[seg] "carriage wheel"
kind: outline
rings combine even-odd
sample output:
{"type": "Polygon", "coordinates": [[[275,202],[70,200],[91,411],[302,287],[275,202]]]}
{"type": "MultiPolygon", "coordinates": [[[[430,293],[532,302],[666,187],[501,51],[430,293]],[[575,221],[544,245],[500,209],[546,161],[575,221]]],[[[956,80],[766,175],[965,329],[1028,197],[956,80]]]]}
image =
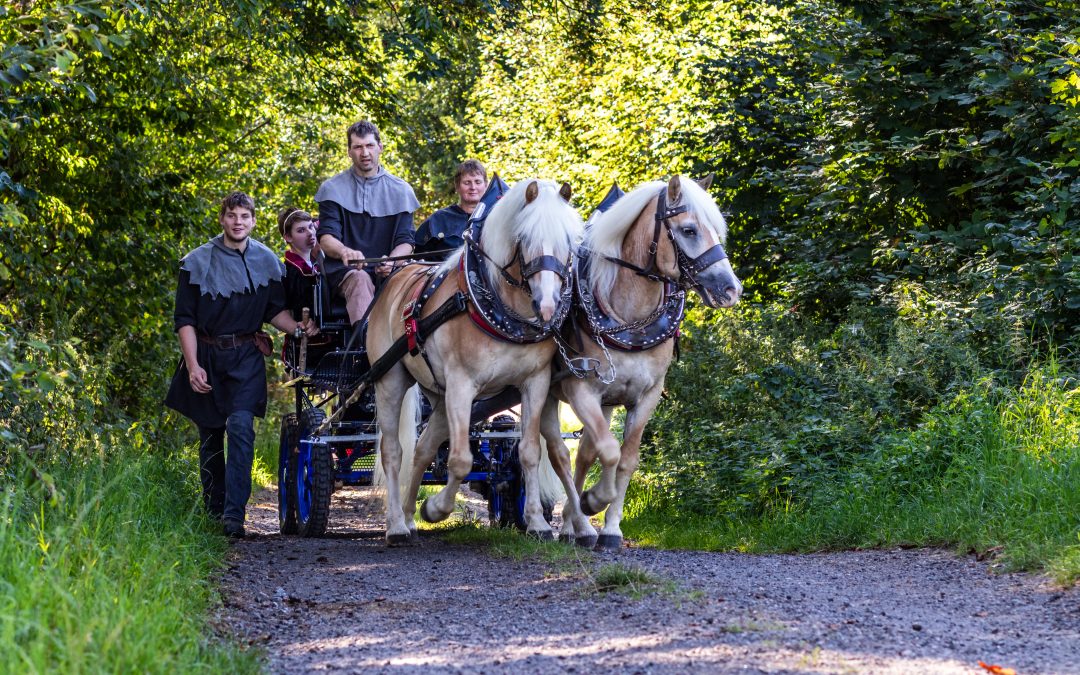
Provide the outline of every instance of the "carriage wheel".
{"type": "Polygon", "coordinates": [[[519,477],[505,483],[492,487],[489,494],[488,505],[490,522],[503,528],[512,527],[524,531],[525,525],[523,512],[524,506],[524,491],[519,477]]]}
{"type": "MultiPolygon", "coordinates": [[[[521,531],[525,531],[527,527],[524,511],[526,498],[524,486],[519,475],[504,484],[492,488],[488,494],[489,519],[492,524],[496,524],[500,527],[513,527],[521,531]]],[[[541,504],[545,520],[551,525],[554,518],[553,512],[554,505],[542,500],[541,504]]]]}
{"type": "Polygon", "coordinates": [[[289,413],[282,418],[280,436],[278,478],[278,498],[279,532],[288,535],[297,533],[297,493],[295,476],[297,470],[296,457],[299,435],[299,423],[296,413],[289,413]]]}
{"type": "MultiPolygon", "coordinates": [[[[330,505],[330,498],[333,486],[333,459],[328,445],[322,444],[300,443],[296,461],[295,484],[297,488],[297,532],[304,537],[319,537],[325,534],[328,524],[330,505]]],[[[320,425],[325,416],[320,409],[312,409],[305,412],[300,438],[310,438],[311,431],[320,425]]]]}

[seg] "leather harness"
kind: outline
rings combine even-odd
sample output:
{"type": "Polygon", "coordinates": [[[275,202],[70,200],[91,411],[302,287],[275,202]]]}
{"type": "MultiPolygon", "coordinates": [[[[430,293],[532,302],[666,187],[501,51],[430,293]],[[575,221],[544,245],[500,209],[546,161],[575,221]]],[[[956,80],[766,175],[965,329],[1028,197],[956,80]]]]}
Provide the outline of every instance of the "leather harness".
{"type": "MultiPolygon", "coordinates": [[[[506,306],[493,290],[483,268],[482,258],[487,254],[466,235],[467,244],[459,264],[459,289],[430,315],[421,317],[426,302],[435,294],[449,275],[451,268],[444,268],[436,273],[434,267],[414,274],[425,274],[428,280],[415,286],[411,300],[402,307],[401,317],[405,331],[378,360],[373,363],[361,381],[376,382],[406,354],[423,356],[438,389],[446,390],[437,380],[423,345],[427,336],[443,323],[466,311],[475,325],[492,337],[516,344],[533,344],[551,338],[566,317],[572,304],[573,284],[565,283],[555,317],[546,325],[520,317],[506,306]]],[[[518,246],[514,258],[500,271],[514,286],[528,292],[527,277],[545,270],[553,271],[565,281],[572,269],[572,253],[565,264],[551,256],[541,256],[526,264],[518,246]],[[517,260],[523,278],[519,283],[506,270],[517,260]]]]}
{"type": "Polygon", "coordinates": [[[694,288],[704,295],[703,288],[697,277],[703,270],[728,257],[719,242],[696,258],[691,259],[683,252],[671,230],[670,219],[689,210],[685,204],[669,208],[666,188],[661,188],[657,200],[652,240],[648,248],[649,258],[644,268],[614,256],[603,256],[606,260],[633,271],[638,275],[664,285],[663,296],[656,309],[645,318],[631,322],[621,323],[608,314],[589,286],[588,273],[591,262],[588,250],[578,250],[578,264],[575,272],[576,308],[585,320],[585,331],[606,345],[619,350],[632,352],[650,349],[673,337],[677,338],[680,325],[685,313],[686,289],[694,288]],[[657,255],[662,228],[666,231],[675,251],[681,277],[677,280],[666,275],[658,268],[657,255]]]}

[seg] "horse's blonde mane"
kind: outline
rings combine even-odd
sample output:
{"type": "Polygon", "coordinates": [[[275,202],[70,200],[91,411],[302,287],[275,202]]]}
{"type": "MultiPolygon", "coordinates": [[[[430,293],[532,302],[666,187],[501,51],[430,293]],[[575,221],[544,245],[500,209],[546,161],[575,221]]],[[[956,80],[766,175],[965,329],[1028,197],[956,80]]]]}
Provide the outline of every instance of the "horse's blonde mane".
{"type": "MultiPolygon", "coordinates": [[[[540,255],[546,243],[550,248],[550,254],[564,260],[568,257],[571,247],[583,238],[583,223],[578,213],[559,194],[559,186],[551,180],[523,179],[514,185],[493,207],[482,229],[481,246],[490,259],[486,261],[490,278],[498,277],[498,268],[507,264],[514,257],[517,244],[521,242],[523,256],[530,258],[540,255]],[[538,196],[529,204],[524,203],[527,186],[535,180],[538,185],[538,196]]],[[[458,264],[463,248],[444,261],[443,267],[451,267],[458,264]]]]}
{"type": "MultiPolygon", "coordinates": [[[[605,298],[610,297],[620,266],[607,260],[602,256],[621,257],[624,240],[644,209],[656,198],[661,189],[666,189],[667,182],[651,181],[640,185],[622,197],[607,211],[597,216],[586,233],[585,246],[593,252],[588,281],[598,297],[605,298]]],[[[679,176],[682,199],[690,213],[694,214],[700,224],[712,230],[720,243],[726,242],[727,229],[726,222],[712,197],[694,181],[684,176],[679,176]]],[[[642,245],[646,246],[651,242],[645,241],[642,245]]]]}

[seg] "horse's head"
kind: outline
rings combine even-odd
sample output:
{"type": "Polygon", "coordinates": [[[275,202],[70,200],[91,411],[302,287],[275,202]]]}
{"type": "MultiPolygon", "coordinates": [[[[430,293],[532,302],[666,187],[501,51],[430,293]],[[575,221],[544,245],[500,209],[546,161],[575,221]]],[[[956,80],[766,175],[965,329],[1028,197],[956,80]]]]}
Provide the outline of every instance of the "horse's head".
{"type": "Polygon", "coordinates": [[[551,186],[543,187],[539,181],[530,181],[526,187],[524,216],[528,210],[535,207],[538,213],[537,217],[546,220],[540,229],[547,232],[522,247],[520,274],[528,284],[534,311],[544,326],[548,327],[559,313],[560,305],[567,301],[565,290],[570,287],[570,268],[572,260],[572,237],[576,231],[580,232],[580,218],[570,205],[571,191],[569,184],[563,183],[555,194],[551,186]],[[550,191],[544,200],[545,204],[540,203],[542,190],[550,191]]]}
{"type": "Polygon", "coordinates": [[[515,185],[492,211],[484,233],[484,246],[495,268],[510,284],[526,290],[531,297],[532,307],[538,321],[546,329],[565,316],[572,296],[571,267],[573,245],[582,237],[583,227],[580,216],[569,204],[571,191],[567,183],[559,186],[552,182],[529,179],[515,185]],[[507,276],[512,272],[516,273],[516,280],[507,276]],[[504,222],[510,227],[497,227],[504,222]],[[513,269],[516,259],[517,269],[513,269]]]}
{"type": "Polygon", "coordinates": [[[656,218],[665,227],[674,246],[674,260],[657,260],[663,270],[677,267],[681,283],[696,290],[708,306],[713,308],[734,306],[740,299],[743,289],[722,246],[726,235],[726,223],[715,203],[706,191],[713,177],[706,178],[701,184],[680,176],[673,176],[658,197],[656,218]]]}

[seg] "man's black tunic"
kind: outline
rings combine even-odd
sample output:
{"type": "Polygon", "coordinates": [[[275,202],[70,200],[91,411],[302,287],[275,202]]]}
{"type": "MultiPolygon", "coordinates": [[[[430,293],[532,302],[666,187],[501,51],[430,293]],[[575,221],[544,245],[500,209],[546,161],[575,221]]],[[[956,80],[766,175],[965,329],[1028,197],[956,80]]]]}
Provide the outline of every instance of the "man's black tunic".
{"type": "MultiPolygon", "coordinates": [[[[285,270],[280,260],[269,248],[250,238],[244,253],[225,246],[220,235],[183,258],[179,275],[173,324],[177,332],[184,325],[193,326],[200,335],[215,337],[230,335],[251,335],[286,307],[282,280],[285,270]]],[[[167,406],[185,415],[200,427],[223,428],[230,413],[246,409],[261,418],[266,413],[267,387],[264,357],[252,340],[227,350],[200,340],[196,343],[199,366],[205,369],[212,390],[205,394],[196,393],[190,387],[188,370],[182,357],[172,380],[165,402],[167,406]]]]}
{"type": "MultiPolygon", "coordinates": [[[[401,178],[392,175],[381,168],[374,177],[360,177],[350,168],[325,181],[314,196],[319,206],[319,227],[316,233],[320,239],[326,235],[331,235],[348,247],[360,251],[367,257],[385,256],[400,244],[412,244],[414,239],[412,212],[419,206],[411,186],[401,178]]],[[[339,259],[327,257],[324,264],[324,271],[334,288],[338,287],[348,269],[339,259]]]]}

